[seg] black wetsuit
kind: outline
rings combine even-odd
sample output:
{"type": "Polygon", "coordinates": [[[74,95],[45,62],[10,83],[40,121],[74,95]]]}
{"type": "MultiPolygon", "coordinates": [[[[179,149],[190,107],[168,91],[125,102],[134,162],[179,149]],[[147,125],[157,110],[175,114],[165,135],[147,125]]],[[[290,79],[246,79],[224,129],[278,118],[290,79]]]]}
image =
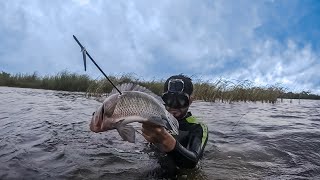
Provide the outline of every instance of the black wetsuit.
{"type": "Polygon", "coordinates": [[[175,179],[179,173],[178,169],[185,168],[195,168],[200,158],[202,157],[204,149],[207,143],[208,137],[208,129],[206,125],[197,121],[197,120],[189,111],[184,119],[179,120],[179,135],[175,136],[176,142],[175,148],[171,151],[167,153],[163,153],[159,151],[156,151],[156,146],[150,146],[155,149],[155,155],[158,159],[158,163],[160,164],[160,167],[146,173],[148,174],[146,176],[144,173],[143,177],[148,176],[146,177],[154,178],[175,179]]]}
{"type": "Polygon", "coordinates": [[[171,151],[167,153],[168,157],[174,160],[175,164],[180,168],[194,168],[197,164],[202,155],[208,139],[208,129],[206,125],[200,122],[198,122],[196,118],[189,112],[188,112],[185,118],[179,121],[179,135],[175,137],[177,141],[176,142],[175,148],[171,151]]]}

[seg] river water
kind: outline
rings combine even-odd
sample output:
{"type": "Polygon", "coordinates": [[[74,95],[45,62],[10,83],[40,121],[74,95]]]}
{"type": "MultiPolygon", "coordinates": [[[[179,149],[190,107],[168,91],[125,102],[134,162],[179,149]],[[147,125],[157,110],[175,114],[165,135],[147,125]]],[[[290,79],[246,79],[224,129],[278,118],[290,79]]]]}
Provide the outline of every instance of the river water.
{"type": "MultiPolygon", "coordinates": [[[[142,136],[138,135],[136,143],[123,142],[116,131],[94,133],[89,130],[89,124],[91,116],[100,103],[92,99],[85,98],[83,94],[58,91],[0,87],[0,179],[159,179],[155,170],[159,168],[158,158],[142,136]]],[[[197,168],[190,170],[180,170],[177,174],[177,179],[320,179],[320,101],[306,100],[286,100],[275,104],[263,103],[249,103],[239,102],[231,104],[225,103],[194,102],[190,109],[194,115],[207,124],[209,128],[209,138],[204,155],[197,168]]]]}

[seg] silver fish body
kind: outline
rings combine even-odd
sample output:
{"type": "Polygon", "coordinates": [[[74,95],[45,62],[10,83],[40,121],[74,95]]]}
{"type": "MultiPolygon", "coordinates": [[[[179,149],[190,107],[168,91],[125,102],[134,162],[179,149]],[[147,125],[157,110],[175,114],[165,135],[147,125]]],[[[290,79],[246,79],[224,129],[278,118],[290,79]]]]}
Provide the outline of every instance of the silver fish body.
{"type": "Polygon", "coordinates": [[[137,122],[144,123],[146,122],[161,126],[167,130],[173,135],[178,135],[178,131],[179,125],[177,119],[164,108],[163,102],[161,98],[142,86],[136,85],[131,83],[127,84],[123,84],[117,88],[123,93],[121,95],[113,90],[103,103],[97,110],[93,115],[91,123],[96,124],[101,124],[103,131],[117,129],[121,137],[125,140],[131,142],[135,142],[135,130],[129,123],[137,122]]]}

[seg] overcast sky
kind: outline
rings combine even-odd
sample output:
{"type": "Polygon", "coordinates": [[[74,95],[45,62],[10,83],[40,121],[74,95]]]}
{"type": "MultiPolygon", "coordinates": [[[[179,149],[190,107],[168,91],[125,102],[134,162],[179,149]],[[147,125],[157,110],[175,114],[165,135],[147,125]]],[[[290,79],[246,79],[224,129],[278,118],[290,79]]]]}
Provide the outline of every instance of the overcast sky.
{"type": "Polygon", "coordinates": [[[292,91],[310,90],[320,95],[320,1],[304,0],[269,0],[265,1],[243,0],[163,0],[159,1],[139,0],[135,1],[119,0],[0,0],[0,71],[11,73],[31,73],[36,72],[40,75],[53,75],[64,70],[82,74],[87,74],[94,78],[103,77],[97,68],[89,60],[87,72],[84,71],[80,48],[73,39],[72,35],[76,35],[81,42],[107,75],[113,75],[133,73],[140,79],[164,79],[173,74],[184,74],[204,80],[214,80],[221,78],[237,81],[248,80],[262,86],[274,84],[278,84],[292,91]]]}

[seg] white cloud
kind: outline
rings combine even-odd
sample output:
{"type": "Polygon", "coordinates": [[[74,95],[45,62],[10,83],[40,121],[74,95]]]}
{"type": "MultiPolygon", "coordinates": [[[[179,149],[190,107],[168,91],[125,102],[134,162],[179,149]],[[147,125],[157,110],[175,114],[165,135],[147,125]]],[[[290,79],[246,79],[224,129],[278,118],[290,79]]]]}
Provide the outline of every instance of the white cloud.
{"type": "Polygon", "coordinates": [[[252,53],[251,57],[248,57],[252,63],[249,67],[236,71],[232,76],[240,79],[245,78],[254,80],[254,82],[264,85],[269,85],[278,83],[295,91],[309,90],[318,91],[319,85],[313,85],[313,81],[316,79],[320,79],[320,75],[317,72],[320,67],[319,60],[319,55],[310,48],[310,45],[306,45],[302,47],[298,47],[295,42],[289,40],[287,44],[283,45],[273,40],[268,40],[261,44],[257,43],[255,49],[252,53]]]}
{"type": "MultiPolygon", "coordinates": [[[[239,2],[231,1],[171,1],[167,0],[158,2],[142,1],[98,1],[84,0],[62,1],[0,1],[0,11],[3,12],[0,18],[0,36],[5,45],[0,45],[0,64],[5,64],[5,69],[0,69],[11,72],[30,72],[37,71],[41,74],[51,74],[66,69],[73,72],[83,72],[80,49],[71,36],[75,34],[102,68],[108,74],[129,73],[133,72],[140,76],[165,78],[168,74],[182,73],[214,79],[221,77],[232,79],[247,79],[260,84],[267,84],[280,83],[293,89],[312,89],[316,91],[320,89],[319,84],[313,84],[315,78],[320,78],[316,71],[319,67],[319,55],[308,42],[304,42],[302,45],[289,37],[286,43],[273,37],[259,37],[255,31],[262,26],[266,19],[274,17],[268,14],[268,10],[264,1],[243,1],[239,2]]],[[[88,73],[94,76],[101,75],[89,61],[88,66],[88,73]]]]}

